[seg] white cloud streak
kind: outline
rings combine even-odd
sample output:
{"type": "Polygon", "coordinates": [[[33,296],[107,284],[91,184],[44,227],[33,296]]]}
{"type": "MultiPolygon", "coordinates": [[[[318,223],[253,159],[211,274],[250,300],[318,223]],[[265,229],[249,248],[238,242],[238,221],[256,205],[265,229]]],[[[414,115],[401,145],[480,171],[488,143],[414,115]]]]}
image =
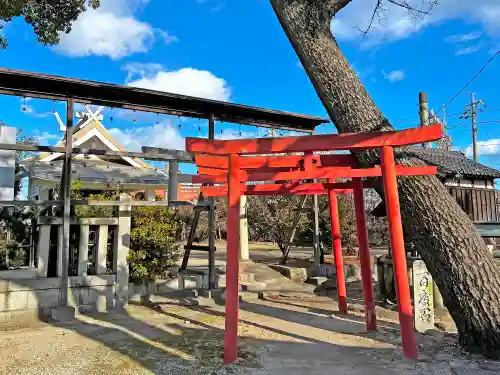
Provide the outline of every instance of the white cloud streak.
{"type": "Polygon", "coordinates": [[[470,33],[464,34],[458,34],[452,35],[446,38],[445,41],[451,43],[460,43],[473,41],[480,38],[482,35],[482,33],[478,31],[475,31],[470,33]]]}
{"type": "Polygon", "coordinates": [[[398,82],[404,80],[406,76],[405,72],[401,70],[395,70],[388,73],[382,72],[384,76],[385,79],[392,83],[398,82]]]}
{"type": "Polygon", "coordinates": [[[142,152],[142,146],[160,147],[163,148],[183,150],[185,147],[185,143],[184,139],[173,124],[169,122],[162,122],[148,126],[129,128],[110,128],[109,131],[113,137],[125,147],[129,151],[142,152]]]}
{"type": "Polygon", "coordinates": [[[481,49],[481,45],[473,45],[475,46],[471,46],[460,48],[455,52],[455,55],[458,56],[472,54],[479,51],[481,49]]]}
{"type": "MultiPolygon", "coordinates": [[[[477,146],[478,154],[481,155],[491,155],[500,154],[500,139],[496,138],[492,138],[492,139],[477,142],[477,146]]],[[[470,158],[473,154],[473,146],[471,145],[465,149],[465,154],[470,158]]]]}

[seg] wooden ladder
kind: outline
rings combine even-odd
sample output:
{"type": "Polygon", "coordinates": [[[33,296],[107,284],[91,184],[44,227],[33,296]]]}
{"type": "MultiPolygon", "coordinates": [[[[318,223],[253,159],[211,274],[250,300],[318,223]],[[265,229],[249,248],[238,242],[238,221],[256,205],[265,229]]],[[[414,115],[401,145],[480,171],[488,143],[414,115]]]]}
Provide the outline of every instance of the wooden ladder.
{"type": "Polygon", "coordinates": [[[308,196],[304,195],[300,199],[299,206],[294,210],[296,213],[292,225],[289,230],[285,251],[284,250],[281,263],[286,264],[292,247],[308,246],[312,246],[314,250],[315,260],[316,263],[323,263],[323,254],[320,245],[319,226],[318,207],[317,195],[312,195],[312,204],[310,208],[304,207],[308,196]],[[294,241],[297,229],[303,214],[312,215],[313,227],[312,243],[296,242],[294,241]]]}
{"type": "Polygon", "coordinates": [[[186,243],[184,246],[184,254],[182,264],[180,268],[180,272],[185,272],[187,269],[191,251],[204,251],[208,252],[209,285],[209,289],[216,289],[215,256],[216,249],[215,242],[215,202],[213,199],[205,200],[202,194],[200,194],[197,204],[193,207],[194,213],[189,235],[186,243]],[[193,244],[196,238],[196,234],[202,212],[208,212],[208,245],[195,245],[193,244]]]}

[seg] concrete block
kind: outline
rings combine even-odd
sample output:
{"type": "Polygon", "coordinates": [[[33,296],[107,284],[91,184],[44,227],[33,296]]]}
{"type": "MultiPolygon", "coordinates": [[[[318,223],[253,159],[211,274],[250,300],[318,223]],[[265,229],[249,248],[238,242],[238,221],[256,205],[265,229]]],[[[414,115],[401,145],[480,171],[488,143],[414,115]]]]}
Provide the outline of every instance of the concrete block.
{"type": "Polygon", "coordinates": [[[44,290],[37,293],[38,302],[39,306],[37,307],[42,308],[55,307],[58,305],[59,301],[59,289],[46,289],[48,290],[44,290]]]}
{"type": "Polygon", "coordinates": [[[14,292],[4,293],[0,298],[4,301],[2,306],[4,311],[7,310],[21,310],[28,309],[28,291],[20,291],[18,292],[14,292]]]}
{"type": "Polygon", "coordinates": [[[115,275],[94,275],[90,276],[74,276],[69,278],[69,287],[86,287],[101,286],[105,286],[114,285],[116,280],[115,275]]]}
{"type": "Polygon", "coordinates": [[[181,284],[179,276],[178,278],[174,278],[166,280],[162,280],[158,283],[157,290],[158,293],[161,294],[167,293],[179,290],[181,284]]]}
{"type": "Polygon", "coordinates": [[[202,275],[193,275],[181,274],[180,277],[180,289],[191,289],[202,288],[203,280],[203,279],[202,275]]]}
{"type": "Polygon", "coordinates": [[[27,296],[27,308],[30,309],[36,309],[38,308],[40,303],[38,293],[37,293],[34,291],[28,291],[26,292],[27,296]]]}
{"type": "Polygon", "coordinates": [[[22,279],[33,279],[37,278],[37,269],[33,268],[20,268],[22,269],[6,270],[0,271],[0,279],[7,280],[5,281],[14,280],[20,280],[20,283],[21,282],[25,281],[22,279]]]}
{"type": "Polygon", "coordinates": [[[9,279],[8,290],[10,292],[27,291],[36,290],[55,289],[59,289],[61,282],[61,278],[41,278],[37,279],[10,280],[9,279]]]}
{"type": "Polygon", "coordinates": [[[51,319],[55,321],[65,321],[69,320],[74,319],[76,315],[76,311],[75,307],[71,306],[58,306],[60,307],[53,308],[51,311],[51,319]]]}
{"type": "Polygon", "coordinates": [[[95,308],[97,312],[106,312],[113,308],[114,306],[114,302],[113,304],[114,299],[113,296],[109,296],[103,295],[98,295],[95,301],[95,308]]]}

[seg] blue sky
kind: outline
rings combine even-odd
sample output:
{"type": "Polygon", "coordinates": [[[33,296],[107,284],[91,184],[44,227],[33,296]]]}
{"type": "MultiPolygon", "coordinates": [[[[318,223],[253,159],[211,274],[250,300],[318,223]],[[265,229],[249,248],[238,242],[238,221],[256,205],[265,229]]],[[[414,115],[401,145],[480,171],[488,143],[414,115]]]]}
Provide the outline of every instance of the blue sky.
{"type": "MultiPolygon", "coordinates": [[[[10,43],[8,50],[0,51],[0,66],[5,67],[150,88],[314,115],[327,116],[267,0],[101,0],[102,6],[99,10],[86,12],[75,24],[71,33],[62,36],[61,44],[55,47],[47,47],[37,44],[31,28],[18,19],[6,26],[5,33],[10,43]]],[[[368,36],[363,37],[356,27],[366,27],[375,0],[355,0],[332,22],[332,27],[344,52],[377,104],[397,128],[416,126],[418,122],[418,92],[428,91],[431,108],[437,109],[454,95],[500,47],[500,6],[497,0],[440,0],[440,7],[424,19],[410,20],[404,10],[388,5],[382,25],[377,24],[368,36]]],[[[447,107],[450,134],[455,148],[466,151],[471,142],[470,120],[459,120],[458,115],[470,99],[468,92],[473,91],[489,106],[479,116],[479,134],[481,162],[500,168],[500,121],[500,97],[497,92],[500,81],[500,59],[498,57],[468,89],[447,107]]],[[[176,148],[182,148],[184,136],[207,133],[205,122],[196,120],[182,121],[180,130],[178,119],[161,116],[127,113],[106,110],[104,124],[129,150],[137,150],[142,145],[176,148]]],[[[0,120],[23,129],[27,134],[40,136],[42,143],[54,144],[61,135],[51,111],[55,108],[60,114],[64,114],[64,105],[57,103],[0,96],[0,120]]],[[[223,137],[237,136],[240,129],[238,125],[222,124],[216,130],[224,129],[223,137]]],[[[266,131],[244,126],[240,130],[246,135],[261,135],[266,131]]],[[[321,127],[320,132],[333,132],[333,125],[321,127]]],[[[422,0],[411,0],[419,5],[422,0]]]]}

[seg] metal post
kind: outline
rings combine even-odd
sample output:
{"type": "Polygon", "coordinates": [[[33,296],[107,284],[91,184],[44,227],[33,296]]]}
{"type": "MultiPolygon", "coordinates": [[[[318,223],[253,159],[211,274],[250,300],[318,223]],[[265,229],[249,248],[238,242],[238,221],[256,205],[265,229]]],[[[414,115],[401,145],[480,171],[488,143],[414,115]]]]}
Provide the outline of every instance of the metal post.
{"type": "Polygon", "coordinates": [[[66,138],[64,158],[64,164],[63,173],[61,177],[60,195],[62,196],[63,202],[63,234],[62,239],[63,243],[62,250],[61,263],[61,283],[59,299],[59,306],[66,306],[68,301],[68,275],[70,236],[70,214],[71,170],[71,163],[73,124],[73,100],[68,98],[67,105],[66,134],[66,138]]]}
{"type": "MultiPolygon", "coordinates": [[[[423,92],[419,92],[419,106],[420,112],[419,110],[420,118],[420,126],[427,126],[428,124],[429,117],[428,106],[428,100],[427,93],[423,92]]],[[[431,148],[431,144],[429,143],[425,143],[421,145],[425,148],[431,148]]]]}
{"type": "Polygon", "coordinates": [[[385,196],[389,231],[390,242],[392,249],[392,257],[394,269],[394,275],[399,314],[400,328],[404,356],[417,360],[418,355],[413,325],[412,307],[409,287],[408,276],[401,215],[400,211],[398,191],[393,148],[389,146],[384,146],[381,152],[381,165],[385,196]]]}
{"type": "Polygon", "coordinates": [[[477,116],[477,104],[475,100],[475,93],[471,93],[471,108],[472,128],[472,132],[473,154],[473,160],[477,162],[478,161],[477,142],[477,120],[476,122],[477,116]]]}
{"type": "Polygon", "coordinates": [[[367,331],[376,331],[377,327],[372,279],[371,264],[371,257],[369,248],[368,235],[366,225],[366,220],[364,203],[363,184],[362,180],[359,178],[353,178],[354,197],[356,220],[358,243],[360,262],[365,310],[365,321],[367,331]]]}
{"type": "Polygon", "coordinates": [[[341,242],[341,230],[338,212],[338,204],[337,195],[333,190],[329,190],[329,206],[331,222],[331,228],[333,252],[336,269],[338,300],[339,311],[342,313],[347,314],[347,310],[346,287],[345,282],[343,258],[341,242]]]}
{"type": "MultiPolygon", "coordinates": [[[[215,263],[215,254],[216,228],[215,223],[216,219],[215,204],[215,198],[211,197],[213,198],[209,198],[210,206],[209,204],[208,219],[208,227],[209,231],[208,236],[209,247],[208,262],[209,274],[208,272],[209,286],[208,284],[209,289],[215,289],[217,286],[216,280],[215,263]]],[[[214,115],[211,113],[209,117],[208,136],[209,139],[215,139],[215,130],[214,115]]]]}
{"type": "Polygon", "coordinates": [[[173,161],[169,161],[169,170],[168,193],[168,202],[171,203],[178,200],[178,194],[179,180],[178,171],[179,169],[177,160],[171,160],[173,161]]]}
{"type": "Polygon", "coordinates": [[[240,170],[240,157],[232,153],[229,157],[228,184],[228,204],[227,227],[227,250],[225,312],[226,313],[225,324],[225,335],[224,358],[224,363],[232,363],[236,361],[238,357],[237,350],[238,319],[239,289],[239,257],[238,253],[239,241],[239,219],[240,193],[241,195],[239,174],[240,170]]]}

